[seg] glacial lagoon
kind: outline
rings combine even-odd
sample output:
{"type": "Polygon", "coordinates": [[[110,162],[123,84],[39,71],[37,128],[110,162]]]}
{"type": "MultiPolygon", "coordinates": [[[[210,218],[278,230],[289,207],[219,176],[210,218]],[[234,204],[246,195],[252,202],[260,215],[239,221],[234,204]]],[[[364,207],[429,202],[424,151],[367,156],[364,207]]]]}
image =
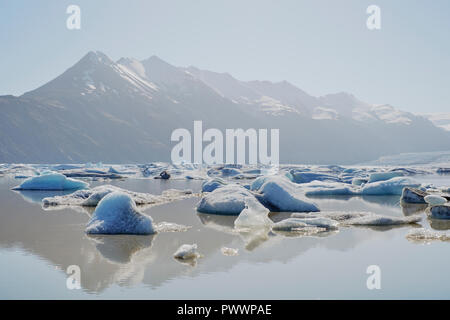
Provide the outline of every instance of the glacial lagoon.
{"type": "MultiPolygon", "coordinates": [[[[450,221],[430,219],[426,213],[426,204],[401,204],[399,196],[317,196],[309,198],[323,211],[367,211],[388,216],[401,217],[415,215],[422,217],[420,223],[398,226],[350,226],[318,235],[303,235],[271,232],[256,234],[234,231],[235,216],[204,214],[196,211],[199,196],[143,209],[144,213],[150,215],[155,223],[170,222],[189,227],[181,232],[163,232],[147,236],[125,235],[86,235],[85,227],[94,209],[82,207],[44,208],[41,202],[44,197],[67,194],[74,191],[14,191],[10,189],[24,181],[5,174],[0,180],[0,293],[2,299],[239,299],[414,299],[447,299],[450,293],[450,281],[447,276],[450,265],[450,241],[411,241],[406,236],[414,229],[424,228],[437,232],[450,232],[450,221]],[[173,258],[173,254],[181,245],[196,243],[201,256],[194,264],[182,263],[173,258]],[[369,265],[378,265],[381,271],[381,289],[368,290],[366,282],[370,275],[366,272],[369,265]],[[68,277],[67,268],[74,265],[79,266],[81,288],[69,290],[66,285],[68,277]],[[224,249],[232,249],[233,254],[223,254],[224,249]]],[[[108,184],[132,191],[159,194],[168,189],[190,189],[195,193],[200,192],[204,180],[190,179],[166,180],[128,177],[124,179],[88,181],[91,187],[108,184]]],[[[428,174],[413,176],[423,184],[432,183],[437,186],[450,186],[450,176],[428,174]]],[[[268,216],[275,222],[288,218],[292,213],[272,211],[268,216]]]]}

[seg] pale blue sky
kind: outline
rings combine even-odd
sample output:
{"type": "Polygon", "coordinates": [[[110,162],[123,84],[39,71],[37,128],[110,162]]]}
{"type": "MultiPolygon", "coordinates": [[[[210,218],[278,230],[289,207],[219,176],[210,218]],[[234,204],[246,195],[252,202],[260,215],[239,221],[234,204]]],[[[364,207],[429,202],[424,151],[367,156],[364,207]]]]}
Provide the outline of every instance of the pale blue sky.
{"type": "Polygon", "coordinates": [[[20,95],[41,85],[55,77],[71,66],[90,50],[101,50],[115,60],[123,56],[144,59],[154,54],[174,65],[183,66],[193,65],[200,68],[229,73],[241,80],[288,80],[313,95],[347,91],[370,103],[389,103],[401,109],[416,112],[450,112],[450,1],[446,0],[336,0],[284,1],[250,0],[140,1],[44,0],[38,1],[0,0],[0,94],[20,95]],[[382,30],[371,31],[366,28],[366,9],[371,3],[381,7],[382,30]],[[66,28],[66,7],[74,3],[81,7],[81,30],[71,31],[66,28]]]}

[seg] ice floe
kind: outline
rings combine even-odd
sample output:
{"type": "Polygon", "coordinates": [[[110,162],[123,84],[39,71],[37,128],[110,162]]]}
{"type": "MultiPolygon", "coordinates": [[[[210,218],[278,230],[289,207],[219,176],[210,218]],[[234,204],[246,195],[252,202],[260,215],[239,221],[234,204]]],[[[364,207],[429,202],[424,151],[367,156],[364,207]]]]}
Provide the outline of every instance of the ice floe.
{"type": "Polygon", "coordinates": [[[254,198],[253,194],[248,190],[240,185],[234,184],[229,184],[215,190],[211,192],[206,194],[200,201],[197,205],[197,211],[204,213],[228,215],[238,215],[246,208],[247,199],[250,199],[254,198]]]}
{"type": "Polygon", "coordinates": [[[430,214],[432,218],[439,219],[450,219],[450,205],[435,205],[430,208],[430,214]]]}
{"type": "Polygon", "coordinates": [[[447,199],[438,195],[428,195],[424,197],[425,202],[430,205],[433,206],[438,205],[442,205],[446,203],[447,201],[447,199]]]}
{"type": "Polygon", "coordinates": [[[399,225],[412,224],[420,222],[422,218],[421,216],[397,217],[380,215],[378,214],[371,214],[347,220],[342,223],[346,225],[361,226],[394,226],[399,225]]]}
{"type": "Polygon", "coordinates": [[[410,178],[406,177],[396,177],[388,180],[380,181],[366,184],[361,190],[361,195],[401,195],[404,187],[416,188],[420,187],[421,184],[414,180],[410,178]]]}
{"type": "Polygon", "coordinates": [[[237,256],[239,253],[239,249],[224,247],[222,247],[221,250],[222,254],[226,256],[237,256]]]}
{"type": "Polygon", "coordinates": [[[264,176],[266,177],[261,177],[255,180],[251,186],[251,190],[257,192],[257,198],[267,207],[272,211],[285,212],[315,212],[319,211],[317,205],[306,198],[303,191],[300,187],[284,177],[278,176],[264,176]]]}
{"type": "Polygon", "coordinates": [[[43,174],[29,178],[24,181],[18,186],[12,189],[17,190],[52,190],[56,191],[67,190],[71,190],[82,189],[88,187],[88,183],[79,180],[68,178],[61,173],[47,172],[43,173],[43,174]]]}
{"type": "Polygon", "coordinates": [[[391,171],[389,172],[378,172],[370,174],[368,182],[371,183],[380,181],[384,181],[389,180],[396,177],[400,177],[403,176],[403,173],[399,171],[391,171]]]}
{"type": "Polygon", "coordinates": [[[311,217],[303,218],[291,217],[293,218],[288,218],[276,223],[272,226],[272,230],[281,231],[289,231],[307,228],[308,227],[313,227],[318,228],[323,230],[321,231],[329,231],[338,229],[338,222],[334,220],[328,218],[320,217],[311,217]]]}
{"type": "Polygon", "coordinates": [[[412,230],[407,234],[406,238],[411,241],[413,242],[424,243],[428,243],[432,241],[450,241],[450,235],[446,233],[442,233],[434,232],[430,230],[422,228],[414,230],[412,230]]]}
{"type": "Polygon", "coordinates": [[[154,225],[154,230],[159,233],[166,232],[184,232],[190,229],[191,227],[192,226],[187,226],[170,222],[166,222],[164,221],[154,225]]]}
{"type": "Polygon", "coordinates": [[[415,188],[405,187],[402,191],[401,200],[406,203],[422,204],[426,203],[424,198],[428,195],[428,193],[422,190],[415,188]]]}
{"type": "Polygon", "coordinates": [[[147,235],[155,233],[151,217],[148,216],[138,211],[134,200],[127,194],[119,192],[112,192],[104,197],[99,203],[86,227],[86,233],[91,234],[140,234],[147,235]]]}
{"type": "Polygon", "coordinates": [[[156,195],[145,193],[141,193],[123,189],[112,185],[101,185],[91,189],[79,190],[71,194],[61,196],[49,197],[42,200],[44,207],[65,205],[72,206],[95,206],[107,195],[113,192],[120,192],[129,195],[137,205],[158,205],[168,203],[176,200],[180,200],[195,196],[191,190],[178,190],[172,189],[166,190],[160,195],[156,195]]]}

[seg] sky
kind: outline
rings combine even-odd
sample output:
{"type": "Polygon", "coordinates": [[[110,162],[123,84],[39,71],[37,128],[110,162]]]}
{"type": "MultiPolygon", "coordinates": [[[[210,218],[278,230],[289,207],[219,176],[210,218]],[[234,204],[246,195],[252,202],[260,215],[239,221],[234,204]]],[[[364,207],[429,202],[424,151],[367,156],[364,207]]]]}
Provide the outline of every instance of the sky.
{"type": "Polygon", "coordinates": [[[19,95],[34,89],[56,77],[78,61],[90,50],[100,50],[115,60],[125,56],[143,59],[155,55],[176,66],[195,66],[202,69],[229,73],[239,80],[253,80],[288,81],[315,96],[344,91],[351,93],[363,101],[378,104],[390,104],[400,109],[417,113],[450,112],[450,0],[308,0],[238,0],[153,1],[147,0],[108,1],[104,0],[43,0],[37,1],[15,0],[0,0],[0,95],[8,94],[19,95]],[[67,7],[74,4],[81,8],[81,30],[70,30],[66,28],[67,7]],[[365,24],[369,15],[365,12],[369,5],[378,5],[381,11],[381,30],[369,30],[365,24]]]}

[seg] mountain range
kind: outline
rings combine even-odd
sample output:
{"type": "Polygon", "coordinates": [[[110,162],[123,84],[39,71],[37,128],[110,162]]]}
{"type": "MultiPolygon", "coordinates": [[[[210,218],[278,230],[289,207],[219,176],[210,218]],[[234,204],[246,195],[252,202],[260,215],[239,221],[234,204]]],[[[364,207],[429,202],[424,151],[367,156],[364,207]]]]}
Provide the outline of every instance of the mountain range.
{"type": "Polygon", "coordinates": [[[239,128],[276,128],[280,130],[280,162],[285,163],[344,164],[359,163],[386,155],[410,152],[426,152],[450,150],[450,133],[423,116],[399,110],[389,105],[375,105],[364,102],[345,92],[315,97],[288,82],[252,81],[241,81],[226,73],[219,73],[191,67],[176,67],[154,56],[142,61],[124,57],[115,62],[102,52],[91,51],[61,75],[40,87],[17,97],[12,95],[0,96],[0,162],[17,163],[73,163],[88,162],[125,163],[143,163],[153,161],[170,161],[170,153],[174,143],[170,141],[172,130],[179,128],[185,128],[192,131],[194,120],[202,120],[204,128],[232,129],[239,128]]]}

